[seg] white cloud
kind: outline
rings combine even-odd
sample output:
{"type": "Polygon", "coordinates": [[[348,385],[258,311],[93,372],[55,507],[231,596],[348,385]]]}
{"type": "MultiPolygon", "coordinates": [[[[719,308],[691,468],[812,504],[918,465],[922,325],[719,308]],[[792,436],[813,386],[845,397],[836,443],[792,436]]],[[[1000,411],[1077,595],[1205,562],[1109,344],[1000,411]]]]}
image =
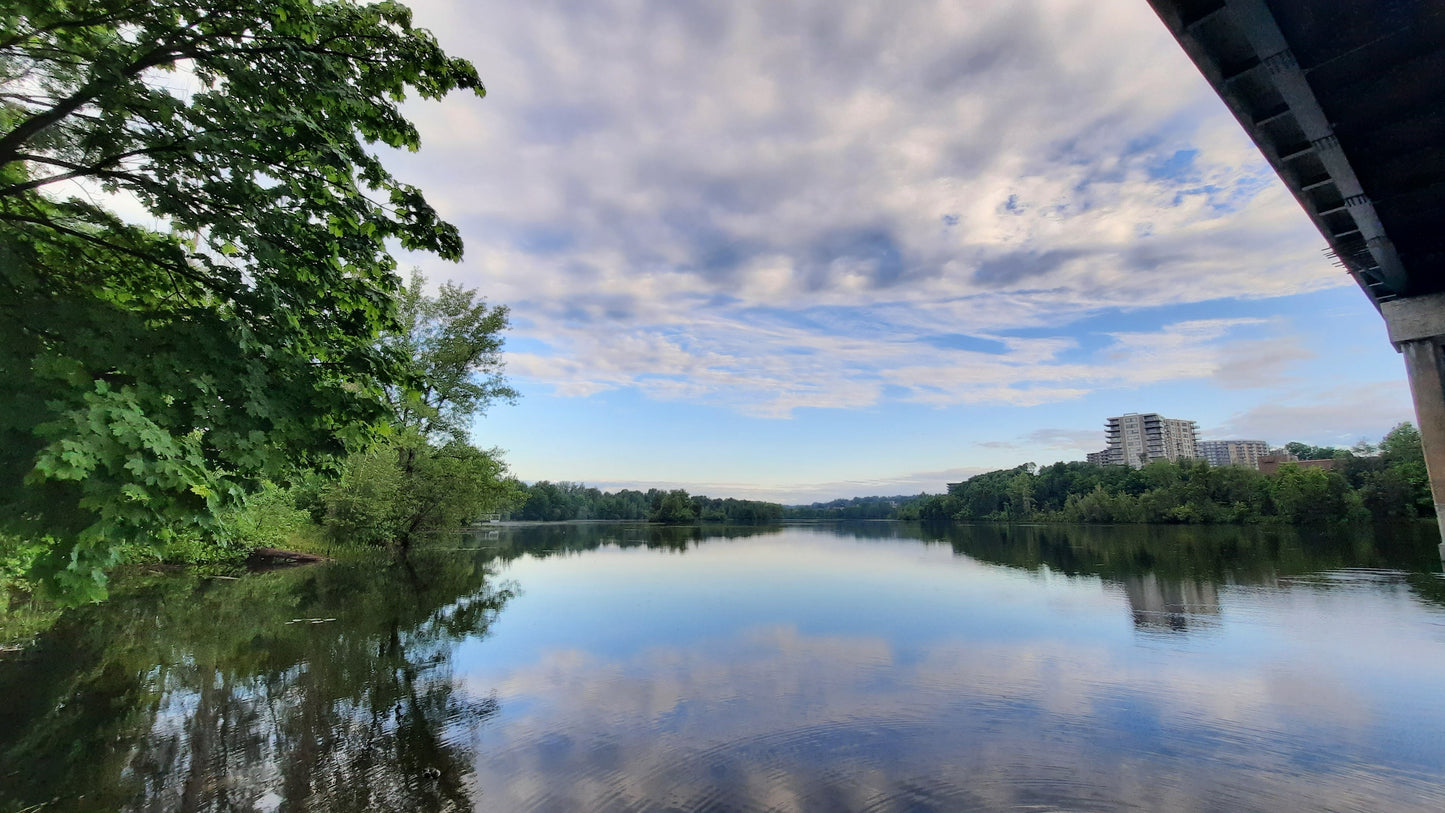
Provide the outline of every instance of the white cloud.
{"type": "MultiPolygon", "coordinates": [[[[1088,639],[1024,639],[1005,646],[965,637],[931,641],[919,655],[882,636],[810,634],[785,624],[701,636],[689,646],[655,646],[615,657],[576,649],[550,649],[534,662],[504,673],[481,669],[463,679],[464,690],[478,697],[499,696],[502,710],[486,736],[500,746],[480,752],[473,767],[491,805],[501,807],[642,808],[660,799],[686,808],[718,804],[751,809],[811,810],[825,791],[832,809],[896,809],[908,802],[967,799],[966,808],[999,809],[1026,807],[1123,806],[1144,797],[1157,809],[1207,809],[1225,786],[1255,798],[1276,797],[1304,807],[1325,806],[1346,797],[1362,809],[1389,807],[1429,790],[1427,780],[1370,783],[1307,760],[1323,711],[1330,708],[1328,734],[1340,748],[1367,749],[1380,724],[1366,697],[1350,689],[1323,655],[1302,663],[1274,653],[1245,664],[1153,659],[1142,665],[1088,639]],[[1117,724],[1121,715],[1176,734],[1166,752],[1139,752],[1099,734],[1100,719],[1117,724]],[[1219,743],[1246,736],[1267,738],[1272,748],[1251,750],[1249,770],[1218,754],[1219,743]],[[547,786],[531,778],[560,775],[569,780],[547,786]]],[[[1086,578],[1053,582],[1055,610],[1099,624],[1107,614],[1130,612],[1119,588],[1086,578]]],[[[1010,610],[1017,607],[1017,595],[979,580],[970,583],[1010,610]]],[[[1309,601],[1308,590],[1294,590],[1285,600],[1309,601]]],[[[1309,629],[1312,638],[1330,631],[1309,629]]]]}
{"type": "Polygon", "coordinates": [[[1408,386],[1403,380],[1385,380],[1347,386],[1314,386],[1307,384],[1295,387],[1285,398],[1264,403],[1234,415],[1218,427],[1207,428],[1203,434],[1208,437],[1236,437],[1264,439],[1277,444],[1296,441],[1325,445],[1351,445],[1361,439],[1376,443],[1394,424],[1415,420],[1408,386]]]}
{"type": "Polygon", "coordinates": [[[1169,325],[1160,330],[1108,333],[1113,343],[1079,362],[1066,358],[1078,346],[1069,339],[979,335],[979,340],[997,343],[1003,353],[934,346],[919,337],[862,338],[819,331],[806,326],[732,324],[702,314],[696,323],[659,329],[631,327],[600,334],[575,326],[560,327],[549,339],[573,350],[565,355],[518,353],[509,357],[512,374],[553,384],[562,395],[584,395],[631,385],[661,400],[694,400],[730,406],[745,414],[783,418],[799,407],[861,407],[878,403],[886,386],[895,387],[898,400],[934,405],[1003,403],[1026,406],[1078,398],[1099,387],[1136,387],[1159,382],[1211,377],[1225,365],[1221,340],[1237,328],[1259,325],[1259,319],[1193,320],[1169,325]]]}
{"type": "Polygon", "coordinates": [[[748,415],[787,416],[798,407],[861,407],[891,398],[943,405],[974,403],[1036,404],[1072,399],[1097,389],[1217,375],[1238,386],[1245,381],[1217,349],[1233,328],[1220,320],[1120,335],[1106,357],[1063,360],[1068,340],[1001,338],[1008,329],[1064,325],[1087,314],[1218,298],[1281,296],[1347,283],[1320,258],[1320,239],[1145,3],[1054,0],[985,5],[956,2],[839,5],[831,2],[678,4],[633,0],[590,3],[464,4],[430,0],[417,13],[451,51],[475,60],[490,96],[414,107],[425,141],[421,154],[396,158],[398,172],[419,182],[468,240],[462,268],[427,268],[434,277],[455,276],[514,308],[518,336],[544,341],[555,353],[513,356],[512,372],[574,397],[632,385],[654,398],[725,405],[748,415]],[[956,332],[1002,341],[1002,354],[938,350],[927,339],[956,332]]]}
{"type": "Polygon", "coordinates": [[[1045,428],[1031,432],[1022,439],[1031,445],[1050,449],[1083,450],[1096,451],[1102,444],[1102,429],[1071,429],[1045,428]]]}
{"type": "Polygon", "coordinates": [[[1316,354],[1299,337],[1286,334],[1277,334],[1261,340],[1232,342],[1222,347],[1220,361],[1213,374],[1213,380],[1218,386],[1228,389],[1272,388],[1284,384],[1297,384],[1298,380],[1291,372],[1295,363],[1315,358],[1316,354]]]}

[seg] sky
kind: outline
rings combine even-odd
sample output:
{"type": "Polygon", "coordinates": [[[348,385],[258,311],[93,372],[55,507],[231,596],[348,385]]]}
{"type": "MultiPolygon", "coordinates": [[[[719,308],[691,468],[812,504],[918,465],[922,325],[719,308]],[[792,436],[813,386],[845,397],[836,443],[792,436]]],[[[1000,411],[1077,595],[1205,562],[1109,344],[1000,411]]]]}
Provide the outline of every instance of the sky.
{"type": "Polygon", "coordinates": [[[1202,439],[1242,438],[1350,445],[1413,417],[1402,364],[1367,298],[1324,254],[1325,242],[1144,0],[1019,0],[1010,3],[618,0],[504,2],[413,0],[417,23],[478,68],[489,93],[407,104],[423,149],[386,158],[399,179],[418,184],[467,242],[458,265],[419,255],[402,258],[434,283],[452,279],[511,309],[506,371],[522,399],[493,407],[473,428],[477,444],[500,447],[519,479],[585,482],[606,489],[659,487],[790,503],[866,495],[932,492],[986,469],[1077,459],[1104,446],[1104,419],[1133,411],[1197,420],[1202,439]]]}

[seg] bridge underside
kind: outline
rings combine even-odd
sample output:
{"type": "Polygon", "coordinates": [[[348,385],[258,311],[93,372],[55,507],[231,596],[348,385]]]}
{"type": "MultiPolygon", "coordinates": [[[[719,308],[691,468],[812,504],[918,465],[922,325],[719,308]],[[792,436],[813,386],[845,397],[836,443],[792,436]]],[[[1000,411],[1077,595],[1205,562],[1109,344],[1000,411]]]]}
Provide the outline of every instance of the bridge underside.
{"type": "Polygon", "coordinates": [[[1445,291],[1445,227],[1445,66],[1445,2],[1410,0],[1151,0],[1152,5],[1326,238],[1334,257],[1358,280],[1375,303],[1445,291]]]}
{"type": "Polygon", "coordinates": [[[1385,318],[1391,340],[1405,357],[1437,506],[1445,530],[1445,324],[1445,70],[1445,0],[1149,0],[1154,9],[1248,133],[1322,233],[1336,262],[1354,277],[1385,318]]]}

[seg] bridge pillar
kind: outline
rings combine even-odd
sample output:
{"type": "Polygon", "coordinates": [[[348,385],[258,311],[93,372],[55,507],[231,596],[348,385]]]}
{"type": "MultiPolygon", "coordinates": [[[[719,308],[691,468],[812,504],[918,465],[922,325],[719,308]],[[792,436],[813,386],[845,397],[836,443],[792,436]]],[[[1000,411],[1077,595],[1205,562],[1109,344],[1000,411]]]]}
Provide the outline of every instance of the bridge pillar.
{"type": "Polygon", "coordinates": [[[1401,299],[1382,303],[1381,307],[1391,342],[1404,358],[1423,446],[1430,484],[1442,535],[1440,554],[1445,560],[1445,349],[1445,293],[1401,299]]]}

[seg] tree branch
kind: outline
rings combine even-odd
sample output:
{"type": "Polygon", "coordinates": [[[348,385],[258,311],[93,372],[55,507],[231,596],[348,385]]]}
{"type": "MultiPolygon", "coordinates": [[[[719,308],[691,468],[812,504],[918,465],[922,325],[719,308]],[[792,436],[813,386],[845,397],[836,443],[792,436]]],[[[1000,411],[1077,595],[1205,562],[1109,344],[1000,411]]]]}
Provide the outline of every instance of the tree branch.
{"type": "Polygon", "coordinates": [[[0,165],[14,162],[22,144],[81,108],[98,96],[105,89],[118,85],[150,68],[174,62],[177,58],[173,49],[157,48],[139,59],[124,67],[109,79],[88,82],[72,94],[47,110],[34,114],[0,138],[0,165]]]}

